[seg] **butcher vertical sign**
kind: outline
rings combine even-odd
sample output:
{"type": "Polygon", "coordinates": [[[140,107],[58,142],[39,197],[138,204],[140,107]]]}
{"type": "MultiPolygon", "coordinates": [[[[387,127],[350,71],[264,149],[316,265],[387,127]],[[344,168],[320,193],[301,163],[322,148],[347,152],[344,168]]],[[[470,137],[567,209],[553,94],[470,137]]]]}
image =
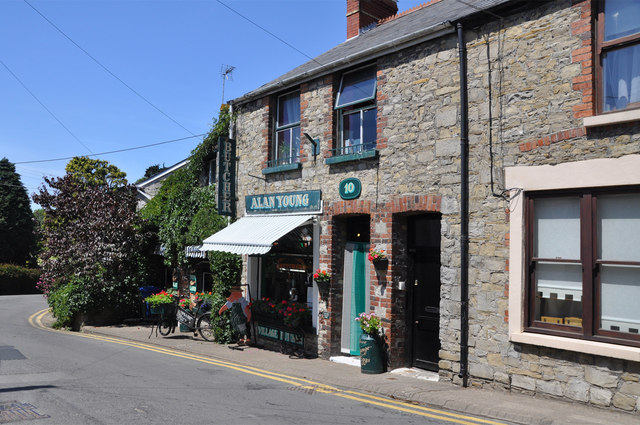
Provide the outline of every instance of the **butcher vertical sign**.
{"type": "Polygon", "coordinates": [[[219,215],[235,217],[236,213],[235,191],[236,169],[236,145],[235,140],[225,137],[219,137],[218,144],[218,211],[219,215]]]}

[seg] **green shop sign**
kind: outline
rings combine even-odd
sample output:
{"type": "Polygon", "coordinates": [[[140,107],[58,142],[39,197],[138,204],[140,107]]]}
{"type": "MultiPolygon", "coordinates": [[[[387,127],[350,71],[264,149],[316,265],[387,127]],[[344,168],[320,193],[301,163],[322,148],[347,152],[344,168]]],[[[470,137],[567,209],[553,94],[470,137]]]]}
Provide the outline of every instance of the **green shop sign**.
{"type": "Polygon", "coordinates": [[[257,334],[261,337],[277,341],[283,342],[300,346],[304,346],[304,335],[286,331],[278,328],[259,324],[257,327],[257,334]]]}
{"type": "Polygon", "coordinates": [[[355,199],[359,197],[361,193],[362,188],[361,181],[356,178],[348,178],[341,181],[339,185],[339,193],[341,198],[347,200],[355,199]]]}
{"type": "Polygon", "coordinates": [[[234,139],[230,139],[226,137],[219,137],[218,144],[218,184],[217,182],[218,196],[217,202],[218,208],[218,214],[221,215],[235,217],[236,213],[235,192],[236,166],[236,144],[234,139]]]}
{"type": "Polygon", "coordinates": [[[307,212],[321,212],[321,190],[311,190],[307,191],[254,195],[249,195],[245,197],[245,206],[247,214],[282,213],[307,212]]]}

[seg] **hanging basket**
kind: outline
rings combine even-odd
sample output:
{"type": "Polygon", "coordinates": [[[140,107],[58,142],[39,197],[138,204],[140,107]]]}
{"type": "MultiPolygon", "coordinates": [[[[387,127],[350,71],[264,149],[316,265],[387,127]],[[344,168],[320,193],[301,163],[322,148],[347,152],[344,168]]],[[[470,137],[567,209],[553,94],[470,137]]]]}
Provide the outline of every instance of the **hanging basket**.
{"type": "Polygon", "coordinates": [[[388,258],[381,258],[377,259],[371,260],[375,268],[380,270],[381,269],[387,269],[388,267],[388,258]]]}

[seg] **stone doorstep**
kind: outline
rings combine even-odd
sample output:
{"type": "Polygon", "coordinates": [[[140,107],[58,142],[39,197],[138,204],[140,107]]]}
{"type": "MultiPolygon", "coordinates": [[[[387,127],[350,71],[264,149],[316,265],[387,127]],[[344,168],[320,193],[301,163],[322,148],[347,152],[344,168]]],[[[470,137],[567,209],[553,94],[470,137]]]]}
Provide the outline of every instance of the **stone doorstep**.
{"type": "MultiPolygon", "coordinates": [[[[389,373],[432,382],[439,382],[439,373],[414,368],[397,368],[389,371],[389,373]]],[[[334,356],[329,359],[332,362],[353,366],[360,367],[360,357],[344,356],[334,356]]]]}

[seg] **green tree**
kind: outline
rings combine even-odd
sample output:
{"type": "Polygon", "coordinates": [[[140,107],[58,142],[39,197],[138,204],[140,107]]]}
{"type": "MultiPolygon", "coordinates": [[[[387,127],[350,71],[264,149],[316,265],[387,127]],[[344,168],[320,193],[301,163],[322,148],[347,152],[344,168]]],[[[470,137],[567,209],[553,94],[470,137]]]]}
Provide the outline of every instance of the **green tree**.
{"type": "Polygon", "coordinates": [[[127,185],[126,174],[117,167],[104,160],[94,159],[84,156],[81,157],[75,157],[66,165],[65,170],[69,176],[71,176],[79,182],[87,186],[96,186],[114,188],[127,185]]]}
{"type": "Polygon", "coordinates": [[[145,171],[144,175],[135,182],[137,184],[148,179],[161,172],[167,169],[168,168],[164,166],[164,163],[161,167],[159,164],[155,164],[148,167],[145,171]]]}
{"type": "Polygon", "coordinates": [[[68,173],[60,178],[45,178],[45,184],[32,199],[44,209],[44,249],[41,255],[43,266],[42,283],[59,326],[70,326],[75,318],[84,313],[90,316],[102,311],[112,312],[117,318],[124,315],[136,304],[138,288],[142,280],[139,267],[143,237],[139,230],[139,218],[136,211],[136,186],[126,184],[125,174],[106,161],[91,161],[97,169],[91,169],[85,161],[80,163],[74,158],[72,167],[67,167],[68,173]]]}
{"type": "MultiPolygon", "coordinates": [[[[227,134],[231,117],[227,108],[222,108],[218,118],[214,121],[210,132],[191,154],[189,166],[176,171],[164,181],[158,193],[141,211],[141,216],[156,227],[159,241],[164,247],[165,265],[177,268],[189,267],[190,259],[185,256],[185,247],[189,245],[199,245],[207,237],[227,226],[227,220],[217,213],[215,186],[200,186],[199,181],[208,168],[208,162],[216,155],[218,138],[227,134]]],[[[216,340],[221,343],[232,342],[232,328],[225,320],[218,321],[216,313],[226,300],[231,286],[240,284],[242,261],[239,255],[220,252],[209,252],[208,256],[210,263],[213,281],[213,307],[216,330],[216,340]]]]}
{"type": "Polygon", "coordinates": [[[7,158],[3,158],[0,162],[0,263],[9,263],[21,265],[25,265],[30,259],[34,258],[36,243],[34,232],[34,221],[27,192],[13,163],[9,162],[7,158]]]}

